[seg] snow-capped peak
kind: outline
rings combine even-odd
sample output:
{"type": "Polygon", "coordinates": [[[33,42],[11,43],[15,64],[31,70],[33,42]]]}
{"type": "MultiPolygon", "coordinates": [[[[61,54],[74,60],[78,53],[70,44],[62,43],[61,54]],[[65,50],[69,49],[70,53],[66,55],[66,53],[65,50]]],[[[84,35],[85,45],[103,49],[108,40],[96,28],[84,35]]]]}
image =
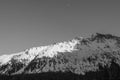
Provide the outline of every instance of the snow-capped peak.
{"type": "Polygon", "coordinates": [[[57,52],[70,52],[76,50],[75,48],[76,44],[79,44],[79,41],[74,39],[73,40],[66,42],[61,42],[54,45],[46,46],[48,47],[44,46],[46,47],[42,49],[44,50],[40,51],[38,58],[39,56],[39,58],[44,56],[49,57],[53,57],[59,53],[57,52]]]}
{"type": "Polygon", "coordinates": [[[4,64],[8,63],[11,59],[15,59],[21,62],[23,59],[27,60],[28,63],[32,60],[37,56],[39,58],[44,57],[42,56],[49,57],[53,57],[59,53],[57,52],[70,52],[78,49],[75,48],[76,44],[79,44],[79,40],[77,39],[72,39],[74,40],[62,42],[51,45],[38,47],[34,47],[29,49],[24,50],[26,51],[20,52],[15,54],[7,55],[0,56],[0,63],[1,65],[4,64]]]}

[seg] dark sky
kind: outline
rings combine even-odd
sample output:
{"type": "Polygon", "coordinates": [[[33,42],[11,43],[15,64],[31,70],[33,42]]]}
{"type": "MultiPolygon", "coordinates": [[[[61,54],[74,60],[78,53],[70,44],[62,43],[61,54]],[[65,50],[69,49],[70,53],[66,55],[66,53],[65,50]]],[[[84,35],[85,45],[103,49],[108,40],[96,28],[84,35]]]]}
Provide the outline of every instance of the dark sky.
{"type": "Polygon", "coordinates": [[[45,45],[51,44],[55,42],[58,42],[72,39],[77,36],[86,36],[93,33],[97,32],[106,33],[111,33],[120,36],[120,1],[118,0],[0,0],[0,55],[2,54],[6,54],[15,53],[31,47],[45,45]]]}

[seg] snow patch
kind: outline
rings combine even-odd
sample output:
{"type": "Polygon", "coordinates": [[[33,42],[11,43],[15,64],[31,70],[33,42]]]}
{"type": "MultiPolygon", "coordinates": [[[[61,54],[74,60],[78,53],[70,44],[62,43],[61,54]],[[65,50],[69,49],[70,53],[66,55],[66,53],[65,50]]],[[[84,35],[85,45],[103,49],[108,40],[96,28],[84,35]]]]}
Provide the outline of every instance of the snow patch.
{"type": "Polygon", "coordinates": [[[11,60],[12,58],[18,60],[18,61],[27,60],[28,63],[32,60],[37,56],[37,58],[42,58],[44,56],[49,57],[53,57],[57,55],[59,51],[60,52],[71,52],[78,49],[75,48],[76,44],[80,44],[79,40],[80,41],[81,40],[75,39],[74,39],[70,41],[57,43],[53,45],[43,46],[39,47],[35,47],[28,49],[25,50],[25,51],[9,55],[6,55],[0,56],[0,62],[1,66],[3,64],[5,64],[11,60]]]}

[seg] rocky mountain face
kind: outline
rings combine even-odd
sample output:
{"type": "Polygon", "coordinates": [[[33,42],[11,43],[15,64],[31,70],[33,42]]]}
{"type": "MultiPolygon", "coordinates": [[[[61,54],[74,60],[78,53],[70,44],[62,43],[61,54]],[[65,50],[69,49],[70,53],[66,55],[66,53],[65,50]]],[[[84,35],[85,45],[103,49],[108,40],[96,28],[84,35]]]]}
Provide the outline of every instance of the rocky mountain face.
{"type": "Polygon", "coordinates": [[[76,37],[75,39],[68,41],[57,43],[51,45],[38,47],[31,48],[26,50],[22,52],[9,55],[6,55],[0,56],[0,74],[1,74],[0,78],[4,80],[43,80],[68,80],[66,79],[73,80],[120,80],[120,37],[114,36],[110,34],[103,34],[97,33],[87,38],[80,37],[76,37]]]}

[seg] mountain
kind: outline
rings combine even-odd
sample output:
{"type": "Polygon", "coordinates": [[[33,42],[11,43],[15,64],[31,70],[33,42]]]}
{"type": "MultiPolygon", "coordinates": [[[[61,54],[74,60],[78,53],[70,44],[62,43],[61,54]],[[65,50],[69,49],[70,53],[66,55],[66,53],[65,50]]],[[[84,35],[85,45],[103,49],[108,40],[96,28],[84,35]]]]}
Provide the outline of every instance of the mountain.
{"type": "Polygon", "coordinates": [[[115,36],[110,34],[106,34],[96,33],[87,38],[79,37],[77,37],[71,40],[57,43],[46,46],[35,47],[28,49],[25,50],[21,52],[9,55],[4,55],[0,56],[0,79],[3,80],[39,80],[37,79],[44,80],[68,80],[66,79],[73,80],[120,80],[120,37],[115,36]]]}

